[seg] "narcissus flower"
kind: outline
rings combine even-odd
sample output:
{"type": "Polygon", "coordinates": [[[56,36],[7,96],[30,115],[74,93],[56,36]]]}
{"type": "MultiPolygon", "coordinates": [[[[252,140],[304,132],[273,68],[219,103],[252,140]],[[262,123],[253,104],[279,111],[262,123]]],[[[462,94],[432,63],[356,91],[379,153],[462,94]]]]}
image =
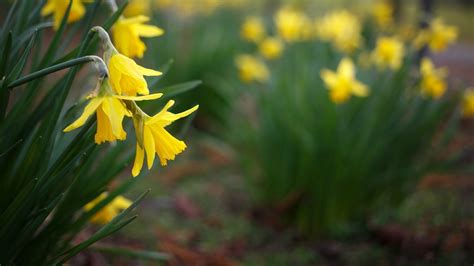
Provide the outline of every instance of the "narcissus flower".
{"type": "Polygon", "coordinates": [[[420,69],[421,74],[422,78],[421,85],[421,90],[424,95],[431,97],[436,99],[442,96],[446,90],[447,86],[444,80],[447,74],[447,70],[444,68],[435,69],[434,65],[431,60],[427,58],[423,58],[421,62],[420,69]]]}
{"type": "Polygon", "coordinates": [[[265,28],[263,22],[260,18],[256,17],[247,17],[242,25],[241,29],[240,34],[242,38],[248,41],[254,42],[258,42],[264,38],[265,34],[265,28]]]}
{"type": "Polygon", "coordinates": [[[141,15],[145,15],[149,14],[152,10],[151,5],[151,0],[130,0],[126,8],[123,13],[124,16],[128,17],[132,17],[141,15]]]}
{"type": "MultiPolygon", "coordinates": [[[[48,0],[44,6],[41,10],[41,16],[47,16],[53,14],[54,29],[58,29],[65,14],[69,5],[69,1],[65,0],[48,0]]],[[[70,12],[66,22],[71,23],[80,20],[84,16],[85,12],[84,2],[91,2],[89,1],[77,0],[73,0],[70,12]]]]}
{"type": "Polygon", "coordinates": [[[282,41],[280,39],[272,37],[271,37],[264,39],[259,45],[259,51],[265,58],[270,60],[278,58],[281,56],[284,46],[282,41]]]}
{"type": "Polygon", "coordinates": [[[264,83],[269,80],[270,74],[268,69],[265,63],[261,60],[251,55],[240,55],[236,57],[235,63],[238,69],[241,80],[249,83],[255,81],[264,83]]]}
{"type": "Polygon", "coordinates": [[[135,101],[146,100],[151,100],[160,98],[163,94],[159,93],[145,96],[125,96],[115,95],[110,88],[110,86],[107,79],[104,79],[99,85],[98,95],[87,97],[91,100],[85,107],[81,116],[62,131],[69,132],[82,126],[92,114],[96,113],[97,119],[97,131],[95,135],[95,142],[98,144],[108,141],[124,140],[126,137],[126,133],[123,128],[122,123],[125,116],[131,116],[130,112],[126,107],[122,100],[131,100],[135,101]]]}
{"type": "Polygon", "coordinates": [[[162,74],[161,72],[139,66],[134,60],[123,55],[118,53],[114,53],[111,57],[108,63],[109,70],[110,74],[110,80],[112,87],[117,94],[121,95],[125,95],[134,96],[138,94],[146,95],[149,94],[148,86],[144,76],[158,76],[162,74]]]}
{"type": "Polygon", "coordinates": [[[136,154],[132,172],[132,176],[137,176],[140,172],[142,168],[145,154],[146,152],[148,169],[152,167],[155,158],[155,154],[158,154],[161,165],[166,166],[168,160],[174,160],[176,155],[180,153],[186,149],[186,144],[180,140],[171,135],[165,128],[178,119],[186,117],[197,110],[199,106],[197,105],[186,111],[175,114],[168,111],[175,103],[171,99],[159,113],[152,117],[144,116],[134,116],[134,123],[137,136],[136,154]]]}
{"type": "Polygon", "coordinates": [[[274,19],[277,29],[278,35],[284,40],[288,42],[292,42],[299,41],[306,39],[312,34],[311,29],[311,25],[310,21],[306,15],[302,12],[292,8],[288,7],[282,7],[276,14],[274,19]]]}
{"type": "Polygon", "coordinates": [[[463,96],[462,109],[462,113],[464,117],[474,117],[474,88],[469,88],[464,92],[463,96]]]}
{"type": "Polygon", "coordinates": [[[434,52],[440,52],[446,49],[448,45],[456,40],[458,35],[457,28],[453,26],[449,26],[443,23],[443,21],[439,18],[433,20],[430,24],[429,28],[421,31],[415,40],[414,43],[417,48],[420,48],[426,45],[434,52]]]}
{"type": "MultiPolygon", "coordinates": [[[[122,196],[117,196],[107,205],[100,210],[91,218],[91,222],[97,224],[106,224],[112,220],[116,216],[121,212],[129,207],[132,203],[131,201],[122,196]]],[[[95,199],[84,206],[84,211],[88,211],[92,209],[104,199],[108,196],[108,193],[104,192],[95,199]]]]}
{"type": "Polygon", "coordinates": [[[372,55],[374,61],[377,66],[381,69],[388,67],[393,70],[396,70],[400,68],[404,55],[405,51],[403,43],[399,39],[395,37],[380,37],[377,41],[375,50],[372,55]]]}
{"type": "Polygon", "coordinates": [[[135,57],[142,58],[146,50],[146,46],[144,42],[139,38],[144,37],[156,37],[161,35],[165,32],[158,27],[151,25],[147,25],[143,23],[150,21],[148,17],[140,15],[141,16],[137,16],[128,18],[120,18],[114,25],[112,29],[113,37],[113,41],[118,51],[126,56],[131,57],[135,57]]]}
{"type": "Polygon", "coordinates": [[[376,22],[378,26],[382,29],[386,29],[393,24],[393,8],[391,4],[385,1],[381,1],[374,4],[372,12],[376,22]]]}
{"type": "Polygon", "coordinates": [[[330,96],[332,101],[337,104],[345,102],[349,99],[352,94],[360,97],[364,97],[368,96],[369,92],[367,86],[357,80],[355,76],[355,68],[353,62],[349,58],[345,58],[341,60],[336,73],[330,70],[324,69],[320,73],[322,79],[330,91],[330,96]]]}
{"type": "Polygon", "coordinates": [[[361,25],[359,19],[351,13],[345,10],[341,10],[339,11],[335,11],[323,17],[321,20],[317,21],[318,34],[321,39],[331,42],[335,48],[345,53],[351,53],[362,44],[361,29],[361,25]]]}

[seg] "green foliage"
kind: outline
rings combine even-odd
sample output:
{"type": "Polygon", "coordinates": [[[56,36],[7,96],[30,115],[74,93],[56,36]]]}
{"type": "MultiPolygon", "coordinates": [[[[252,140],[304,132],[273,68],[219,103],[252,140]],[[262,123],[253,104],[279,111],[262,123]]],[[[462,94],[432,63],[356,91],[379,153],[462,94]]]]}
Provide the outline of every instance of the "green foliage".
{"type": "Polygon", "coordinates": [[[302,231],[311,234],[342,234],[350,232],[374,211],[395,206],[411,192],[418,179],[428,171],[441,168],[444,164],[434,157],[449,140],[455,130],[459,116],[455,109],[458,97],[452,94],[436,100],[421,96],[417,82],[416,68],[409,55],[398,71],[380,71],[373,67],[357,69],[357,78],[370,87],[370,96],[365,98],[354,97],[346,103],[338,105],[331,102],[328,92],[319,75],[323,68],[336,69],[341,56],[327,44],[318,41],[289,44],[283,57],[271,65],[272,78],[268,84],[245,89],[255,98],[256,115],[248,117],[233,128],[240,128],[234,134],[242,154],[242,161],[249,171],[249,184],[259,199],[271,206],[286,204],[288,216],[302,231]]]}

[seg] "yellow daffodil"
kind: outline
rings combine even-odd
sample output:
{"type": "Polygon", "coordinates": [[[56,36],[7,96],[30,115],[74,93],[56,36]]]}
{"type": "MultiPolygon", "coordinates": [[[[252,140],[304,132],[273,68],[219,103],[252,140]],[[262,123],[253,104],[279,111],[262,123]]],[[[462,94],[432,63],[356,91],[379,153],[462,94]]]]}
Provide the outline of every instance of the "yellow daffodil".
{"type": "Polygon", "coordinates": [[[449,26],[443,23],[441,19],[437,18],[432,21],[428,29],[422,30],[416,38],[414,43],[417,48],[420,48],[426,45],[434,52],[440,52],[446,49],[448,45],[456,40],[458,35],[457,28],[453,26],[449,26]]]}
{"type": "Polygon", "coordinates": [[[392,25],[393,23],[393,8],[391,4],[385,1],[381,1],[374,4],[372,12],[376,22],[378,26],[382,29],[386,29],[392,25]]]}
{"type": "MultiPolygon", "coordinates": [[[[116,216],[121,212],[129,207],[132,203],[131,201],[122,196],[117,196],[107,205],[100,210],[91,218],[91,222],[97,224],[106,224],[112,220],[116,216]]],[[[88,211],[92,209],[104,199],[108,196],[108,193],[104,192],[95,199],[84,206],[84,211],[88,211]]]]}
{"type": "Polygon", "coordinates": [[[318,35],[323,40],[331,42],[335,48],[345,53],[351,53],[360,46],[362,42],[361,31],[361,25],[359,20],[356,16],[349,12],[344,10],[335,11],[323,17],[321,20],[317,21],[318,35]]]}
{"type": "Polygon", "coordinates": [[[158,154],[161,165],[166,166],[168,160],[174,160],[176,155],[180,153],[186,149],[186,144],[173,136],[164,128],[179,119],[187,116],[194,112],[198,109],[198,105],[186,111],[176,114],[170,112],[167,110],[174,105],[174,101],[170,100],[166,105],[159,113],[152,117],[142,116],[140,120],[134,120],[134,124],[136,129],[138,142],[137,140],[135,161],[133,166],[132,173],[134,177],[138,175],[142,169],[144,158],[146,152],[148,169],[152,167],[155,158],[155,154],[158,154]],[[142,142],[140,145],[140,139],[142,142]]]}
{"type": "Polygon", "coordinates": [[[421,74],[422,78],[421,85],[421,90],[424,95],[431,97],[436,99],[442,96],[446,90],[447,86],[444,80],[447,74],[446,68],[435,69],[434,65],[431,60],[427,58],[423,58],[421,62],[420,69],[421,74]]]}
{"type": "Polygon", "coordinates": [[[118,51],[126,56],[131,57],[135,57],[142,58],[146,49],[146,44],[139,38],[144,37],[156,37],[161,35],[165,32],[158,27],[151,25],[147,25],[143,23],[150,21],[148,17],[140,15],[141,16],[137,16],[128,18],[120,18],[115,24],[112,29],[113,37],[113,41],[118,51]]]}
{"type": "Polygon", "coordinates": [[[136,101],[157,99],[163,95],[160,93],[137,97],[129,96],[125,96],[115,95],[110,88],[110,87],[106,78],[99,86],[98,95],[94,96],[89,96],[90,101],[85,107],[81,116],[62,131],[69,132],[82,126],[92,114],[96,113],[97,119],[97,130],[95,136],[95,142],[98,144],[108,141],[124,140],[126,137],[126,133],[123,128],[122,123],[125,116],[131,116],[130,112],[126,107],[122,100],[131,100],[136,101]]]}
{"type": "Polygon", "coordinates": [[[264,83],[269,80],[270,75],[269,71],[267,67],[263,61],[253,56],[249,55],[240,55],[236,57],[236,65],[239,70],[241,80],[249,83],[255,81],[264,83]]]}
{"type": "Polygon", "coordinates": [[[259,50],[260,52],[265,58],[270,60],[278,58],[281,56],[284,46],[282,41],[280,39],[272,37],[271,37],[264,39],[259,45],[259,50]]]}
{"type": "MultiPolygon", "coordinates": [[[[58,29],[64,16],[69,5],[69,1],[65,0],[48,0],[44,6],[41,10],[41,16],[47,16],[53,14],[54,29],[58,29]]],[[[85,12],[84,2],[91,2],[89,1],[77,0],[73,0],[70,12],[66,22],[71,23],[80,20],[84,16],[85,12]]]]}
{"type": "Polygon", "coordinates": [[[146,15],[151,13],[151,0],[130,0],[128,4],[125,10],[124,9],[123,15],[127,17],[133,17],[141,15],[146,15]]]}
{"type": "Polygon", "coordinates": [[[158,76],[162,74],[161,72],[139,66],[135,61],[119,53],[114,53],[111,57],[108,63],[109,70],[110,74],[110,81],[115,92],[120,95],[125,95],[134,96],[138,94],[146,95],[149,94],[148,86],[144,76],[158,76]]]}
{"type": "Polygon", "coordinates": [[[261,18],[255,17],[247,17],[242,25],[240,33],[242,38],[248,41],[254,42],[258,42],[264,38],[265,34],[265,28],[263,22],[261,18]]]}
{"type": "Polygon", "coordinates": [[[474,117],[474,88],[469,88],[464,92],[463,97],[462,108],[462,112],[463,116],[467,118],[467,117],[471,118],[474,117]]]}
{"type": "Polygon", "coordinates": [[[403,43],[399,39],[395,37],[380,37],[377,41],[375,50],[372,55],[374,61],[377,66],[381,69],[388,67],[393,70],[396,70],[400,68],[404,55],[405,51],[403,43]]]}
{"type": "Polygon", "coordinates": [[[331,99],[334,103],[339,104],[345,102],[349,99],[352,94],[360,97],[364,97],[368,96],[369,91],[366,85],[356,80],[355,73],[355,68],[353,63],[349,58],[345,58],[341,60],[336,73],[330,70],[324,69],[320,72],[322,79],[330,91],[330,95],[331,99]]]}
{"type": "Polygon", "coordinates": [[[284,40],[288,42],[292,42],[299,41],[306,39],[310,34],[311,28],[310,21],[306,15],[302,12],[289,7],[282,7],[276,14],[274,18],[278,33],[280,37],[284,40]]]}

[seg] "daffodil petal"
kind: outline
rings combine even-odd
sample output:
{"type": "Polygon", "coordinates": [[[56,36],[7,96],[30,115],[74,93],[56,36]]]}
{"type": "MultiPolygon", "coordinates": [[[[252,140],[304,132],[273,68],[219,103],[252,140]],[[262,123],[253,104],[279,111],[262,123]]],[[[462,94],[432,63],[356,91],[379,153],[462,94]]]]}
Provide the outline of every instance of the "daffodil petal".
{"type": "Polygon", "coordinates": [[[155,156],[155,142],[152,134],[149,128],[145,126],[144,131],[144,144],[147,157],[147,161],[148,169],[151,169],[155,156]]]}
{"type": "Polygon", "coordinates": [[[323,69],[320,74],[322,79],[326,85],[330,88],[332,88],[336,86],[338,82],[338,78],[336,74],[336,73],[326,69],[323,69]]]}
{"type": "Polygon", "coordinates": [[[139,65],[137,65],[138,69],[142,75],[149,76],[158,76],[162,75],[162,72],[147,68],[143,67],[139,65]]]}
{"type": "Polygon", "coordinates": [[[157,99],[163,96],[163,93],[154,93],[156,94],[152,94],[141,96],[127,96],[119,95],[113,96],[116,98],[126,100],[136,101],[151,100],[157,99]]]}
{"type": "Polygon", "coordinates": [[[96,110],[103,101],[103,99],[101,98],[95,98],[90,100],[90,101],[86,106],[81,116],[75,121],[64,129],[63,132],[68,132],[78,128],[82,126],[87,120],[96,110]]]}
{"type": "Polygon", "coordinates": [[[355,75],[355,70],[353,62],[348,58],[343,58],[345,59],[342,59],[338,67],[338,75],[339,75],[348,79],[353,79],[355,75]]]}
{"type": "Polygon", "coordinates": [[[368,96],[369,92],[369,91],[368,87],[360,82],[356,81],[353,84],[352,90],[353,94],[360,97],[364,97],[368,96]]]}
{"type": "Polygon", "coordinates": [[[140,147],[138,143],[137,142],[136,148],[136,152],[134,164],[132,170],[132,176],[135,177],[139,175],[143,165],[144,157],[144,150],[140,147]]]}
{"type": "Polygon", "coordinates": [[[164,34],[164,30],[156,26],[152,25],[139,24],[134,27],[137,32],[139,36],[146,37],[156,37],[161,35],[164,34]]]}

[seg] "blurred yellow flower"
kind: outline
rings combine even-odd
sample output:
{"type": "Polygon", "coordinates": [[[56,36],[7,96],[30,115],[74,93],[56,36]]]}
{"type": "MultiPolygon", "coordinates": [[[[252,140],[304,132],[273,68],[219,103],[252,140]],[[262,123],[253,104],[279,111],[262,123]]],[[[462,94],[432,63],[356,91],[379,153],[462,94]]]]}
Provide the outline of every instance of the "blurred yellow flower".
{"type": "Polygon", "coordinates": [[[372,12],[376,22],[378,26],[382,29],[386,29],[392,25],[393,23],[393,8],[391,4],[385,1],[380,1],[374,4],[372,12]]]}
{"type": "Polygon", "coordinates": [[[471,118],[474,117],[474,88],[469,88],[464,92],[463,96],[462,111],[463,116],[471,118]]]}
{"type": "Polygon", "coordinates": [[[375,63],[379,69],[384,69],[388,67],[393,70],[396,70],[400,68],[404,56],[405,50],[404,45],[398,38],[394,37],[379,37],[376,44],[376,47],[372,55],[373,59],[375,63]]]}
{"type": "MultiPolygon", "coordinates": [[[[108,204],[100,210],[91,218],[91,222],[97,224],[106,224],[112,220],[116,216],[121,212],[129,207],[132,203],[131,201],[122,196],[117,196],[108,204]]],[[[95,199],[84,206],[84,211],[88,211],[92,209],[103,200],[108,196],[108,193],[104,192],[95,199]]]]}
{"type": "Polygon", "coordinates": [[[141,15],[146,15],[150,14],[152,10],[151,7],[151,0],[130,0],[126,8],[123,13],[124,16],[129,17],[133,17],[141,15]]]}
{"type": "Polygon", "coordinates": [[[260,42],[259,46],[259,50],[260,52],[265,58],[270,60],[275,59],[280,57],[284,48],[283,42],[279,39],[274,37],[269,37],[260,42]]]}
{"type": "Polygon", "coordinates": [[[136,101],[145,100],[151,100],[159,98],[163,95],[160,93],[136,97],[115,95],[112,91],[107,79],[105,78],[98,89],[98,95],[89,96],[90,101],[85,107],[83,112],[80,117],[63,130],[65,132],[69,132],[82,126],[92,114],[96,113],[97,119],[97,130],[95,136],[95,142],[98,144],[108,141],[124,140],[127,135],[123,128],[122,123],[125,116],[131,116],[130,112],[126,107],[122,100],[132,100],[136,101]]]}
{"type": "Polygon", "coordinates": [[[142,58],[144,53],[146,49],[146,45],[139,37],[154,37],[162,35],[164,31],[158,27],[151,25],[147,25],[143,23],[150,21],[148,17],[139,15],[141,16],[126,18],[120,18],[115,24],[112,29],[113,37],[113,41],[118,51],[126,56],[131,57],[135,57],[142,58]]]}
{"type": "Polygon", "coordinates": [[[242,38],[248,41],[254,42],[258,42],[264,38],[265,36],[265,27],[261,18],[255,17],[247,17],[242,25],[240,33],[242,38]]]}
{"type": "Polygon", "coordinates": [[[358,81],[355,76],[355,68],[353,63],[351,59],[347,58],[343,58],[339,64],[337,72],[330,71],[332,70],[323,69],[320,74],[322,79],[327,87],[330,91],[330,97],[333,102],[337,104],[343,103],[347,101],[352,94],[360,97],[364,97],[368,96],[369,92],[368,87],[364,84],[358,81]]]}
{"type": "Polygon", "coordinates": [[[278,35],[284,40],[288,42],[292,42],[299,41],[306,39],[310,34],[307,30],[311,28],[310,21],[306,15],[302,12],[297,10],[290,7],[283,7],[277,12],[274,19],[277,29],[278,35]]]}
{"type": "Polygon", "coordinates": [[[448,45],[454,42],[457,38],[458,32],[456,27],[447,25],[439,18],[435,18],[430,24],[429,28],[423,30],[419,33],[414,42],[415,46],[419,49],[426,45],[434,52],[440,52],[446,49],[448,45]]]}
{"type": "Polygon", "coordinates": [[[345,10],[341,10],[339,11],[335,11],[331,13],[324,16],[321,20],[317,21],[317,25],[318,33],[321,39],[331,42],[337,49],[345,53],[351,53],[361,45],[362,39],[360,34],[361,30],[361,27],[359,19],[351,13],[345,10]]]}
{"type": "Polygon", "coordinates": [[[145,154],[146,151],[148,170],[152,167],[155,157],[155,153],[158,154],[161,165],[166,166],[168,160],[174,160],[176,155],[180,153],[186,149],[186,144],[180,140],[171,135],[165,128],[166,127],[178,119],[186,117],[197,110],[199,106],[197,105],[186,111],[176,114],[170,112],[167,110],[174,105],[174,101],[170,100],[166,105],[159,113],[152,117],[145,116],[138,120],[134,119],[134,123],[137,134],[137,140],[135,161],[133,166],[132,173],[133,177],[138,176],[142,168],[145,154]]]}
{"type": "MultiPolygon", "coordinates": [[[[69,1],[63,0],[48,0],[44,6],[41,10],[41,16],[47,16],[53,13],[54,29],[58,29],[69,5],[69,1]]],[[[84,2],[91,2],[89,1],[77,0],[73,0],[70,12],[67,21],[69,23],[74,22],[80,20],[84,16],[85,12],[84,2]]]]}
{"type": "Polygon", "coordinates": [[[444,80],[447,74],[446,68],[435,69],[434,65],[431,60],[427,58],[423,58],[421,62],[420,69],[421,74],[422,78],[421,83],[421,90],[423,94],[432,98],[436,99],[442,96],[446,90],[447,86],[444,80]]]}
{"type": "Polygon", "coordinates": [[[249,55],[238,55],[235,61],[236,65],[239,70],[239,74],[242,81],[249,83],[255,81],[264,83],[269,80],[270,75],[269,71],[267,67],[263,61],[253,56],[249,55]]]}
{"type": "Polygon", "coordinates": [[[148,86],[144,76],[158,76],[162,74],[161,72],[139,66],[135,61],[119,53],[113,54],[108,63],[110,80],[112,87],[117,94],[122,95],[127,95],[134,96],[138,94],[142,94],[144,95],[149,94],[148,86]]]}

